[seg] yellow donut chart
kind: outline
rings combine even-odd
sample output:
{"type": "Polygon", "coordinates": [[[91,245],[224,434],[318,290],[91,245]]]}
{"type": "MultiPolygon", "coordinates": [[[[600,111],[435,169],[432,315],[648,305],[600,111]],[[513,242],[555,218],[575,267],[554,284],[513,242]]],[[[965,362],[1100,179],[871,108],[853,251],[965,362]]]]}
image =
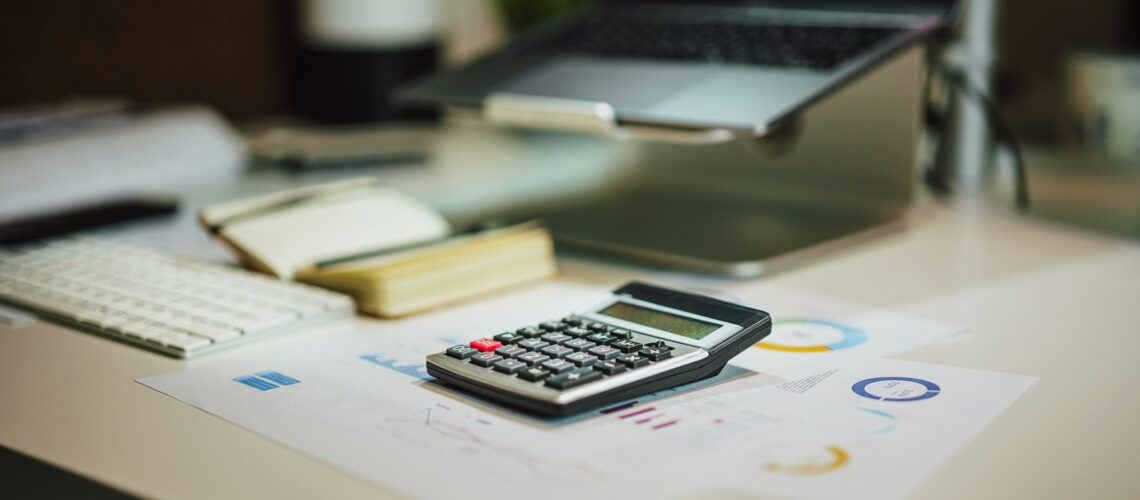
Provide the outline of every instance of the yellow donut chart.
{"type": "Polygon", "coordinates": [[[797,463],[788,463],[770,462],[765,465],[767,470],[774,472],[789,474],[817,474],[832,471],[842,467],[849,461],[850,457],[849,453],[845,450],[837,446],[830,445],[823,448],[829,456],[824,460],[809,460],[797,463]]]}

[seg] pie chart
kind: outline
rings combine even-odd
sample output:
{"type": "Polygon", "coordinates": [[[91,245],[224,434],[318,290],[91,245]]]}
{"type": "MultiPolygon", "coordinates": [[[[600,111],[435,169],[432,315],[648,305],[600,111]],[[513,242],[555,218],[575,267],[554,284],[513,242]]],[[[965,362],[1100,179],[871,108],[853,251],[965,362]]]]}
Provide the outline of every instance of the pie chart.
{"type": "Polygon", "coordinates": [[[868,337],[864,331],[850,325],[831,320],[815,318],[785,318],[773,321],[773,332],[760,343],[754,344],[757,348],[776,351],[806,353],[829,352],[853,347],[864,343],[868,337]]]}

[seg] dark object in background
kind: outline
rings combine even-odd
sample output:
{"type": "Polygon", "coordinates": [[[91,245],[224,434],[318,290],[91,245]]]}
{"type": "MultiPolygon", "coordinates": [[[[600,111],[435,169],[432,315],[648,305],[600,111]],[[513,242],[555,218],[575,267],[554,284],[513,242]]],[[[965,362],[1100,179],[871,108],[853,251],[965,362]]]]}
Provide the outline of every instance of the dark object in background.
{"type": "Polygon", "coordinates": [[[296,110],[308,118],[328,123],[361,123],[410,118],[433,118],[438,114],[420,109],[414,111],[396,106],[391,98],[391,92],[398,85],[416,77],[430,73],[438,64],[439,47],[435,44],[421,46],[383,50],[317,48],[299,47],[295,67],[296,110]]]}
{"type": "Polygon", "coordinates": [[[132,221],[175,214],[178,209],[177,201],[141,197],[129,199],[116,200],[86,207],[73,209],[0,224],[0,244],[20,244],[53,237],[84,230],[132,221]]]}

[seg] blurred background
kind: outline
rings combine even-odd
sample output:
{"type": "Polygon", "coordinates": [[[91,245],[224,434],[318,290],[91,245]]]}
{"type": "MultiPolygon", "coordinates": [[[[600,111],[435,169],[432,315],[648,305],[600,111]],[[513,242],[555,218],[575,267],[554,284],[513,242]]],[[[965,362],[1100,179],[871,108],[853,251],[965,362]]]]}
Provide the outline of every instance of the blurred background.
{"type": "MultiPolygon", "coordinates": [[[[8,70],[0,81],[0,106],[7,114],[85,98],[115,98],[136,104],[199,103],[208,105],[242,128],[269,121],[334,124],[433,119],[433,111],[397,109],[388,98],[388,92],[403,82],[441,68],[452,67],[494,48],[508,37],[583,2],[574,0],[442,0],[353,2],[336,1],[202,0],[191,2],[44,0],[33,2],[4,2],[0,9],[0,65],[8,70]]],[[[1140,153],[1140,31],[1140,3],[1124,0],[975,0],[966,9],[988,11],[989,24],[976,30],[960,29],[959,34],[968,39],[953,63],[982,70],[969,72],[990,95],[1026,153],[1037,214],[1134,238],[1140,234],[1140,197],[1136,188],[1140,153]]],[[[975,162],[1001,164],[1003,151],[989,141],[975,162]]],[[[952,170],[983,170],[983,166],[957,166],[952,170]]]]}

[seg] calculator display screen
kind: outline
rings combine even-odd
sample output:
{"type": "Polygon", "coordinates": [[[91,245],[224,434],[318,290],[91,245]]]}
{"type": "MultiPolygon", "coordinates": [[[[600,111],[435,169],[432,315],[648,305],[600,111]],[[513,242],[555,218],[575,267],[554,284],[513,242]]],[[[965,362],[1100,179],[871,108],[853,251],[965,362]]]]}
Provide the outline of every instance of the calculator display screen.
{"type": "Polygon", "coordinates": [[[719,329],[721,325],[711,323],[680,316],[619,301],[597,312],[604,315],[643,325],[689,338],[699,340],[719,329]]]}

